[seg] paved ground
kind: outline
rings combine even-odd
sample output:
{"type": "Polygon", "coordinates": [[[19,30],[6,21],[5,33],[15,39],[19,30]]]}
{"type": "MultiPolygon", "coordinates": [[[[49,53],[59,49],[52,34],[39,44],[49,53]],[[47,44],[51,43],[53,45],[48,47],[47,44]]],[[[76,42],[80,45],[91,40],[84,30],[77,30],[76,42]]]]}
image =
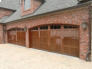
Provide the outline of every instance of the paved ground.
{"type": "Polygon", "coordinates": [[[54,53],[47,52],[39,50],[33,49],[31,49],[23,47],[17,45],[7,44],[0,44],[0,69],[92,69],[92,62],[86,62],[75,57],[68,56],[54,53]]]}

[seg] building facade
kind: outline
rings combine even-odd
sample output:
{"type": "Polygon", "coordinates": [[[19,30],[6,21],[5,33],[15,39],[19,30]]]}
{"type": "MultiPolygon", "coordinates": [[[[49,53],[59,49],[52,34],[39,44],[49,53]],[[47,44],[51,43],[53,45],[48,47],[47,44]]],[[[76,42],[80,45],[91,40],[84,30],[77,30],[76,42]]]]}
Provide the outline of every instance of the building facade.
{"type": "MultiPolygon", "coordinates": [[[[12,7],[8,5],[9,6],[2,5],[5,4],[5,1],[2,1],[0,7],[1,7],[0,12],[0,43],[9,43],[16,44],[30,48],[34,48],[42,50],[50,51],[51,52],[55,52],[67,55],[78,57],[82,59],[87,60],[91,59],[91,16],[91,1],[89,0],[85,0],[81,1],[77,0],[64,0],[66,1],[60,0],[39,0],[17,0],[16,3],[17,6],[12,6],[12,7]]],[[[11,2],[13,1],[9,0],[6,5],[11,2]]],[[[14,0],[13,2],[15,3],[14,0]]]]}

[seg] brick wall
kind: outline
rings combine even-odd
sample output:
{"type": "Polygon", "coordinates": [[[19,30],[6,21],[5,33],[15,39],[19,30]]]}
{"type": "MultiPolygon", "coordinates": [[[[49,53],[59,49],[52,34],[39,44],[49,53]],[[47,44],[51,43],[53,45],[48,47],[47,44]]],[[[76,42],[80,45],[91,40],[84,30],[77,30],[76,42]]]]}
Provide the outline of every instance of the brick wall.
{"type": "Polygon", "coordinates": [[[91,23],[91,62],[92,60],[92,5],[90,11],[90,15],[91,21],[90,19],[91,23]]]}
{"type": "MultiPolygon", "coordinates": [[[[0,8],[0,19],[4,17],[4,16],[8,16],[13,13],[13,11],[6,9],[0,8]]],[[[3,26],[4,25],[0,24],[0,43],[3,43],[3,26]]]]}
{"type": "Polygon", "coordinates": [[[0,26],[0,44],[3,43],[3,27],[1,23],[0,26]]]}
{"type": "Polygon", "coordinates": [[[5,17],[3,16],[8,16],[12,13],[14,13],[10,10],[5,9],[1,8],[0,8],[0,18],[5,17]]]}
{"type": "MultiPolygon", "coordinates": [[[[66,11],[68,10],[64,11],[61,11],[53,13],[42,15],[44,16],[39,16],[27,19],[23,19],[18,21],[12,22],[8,24],[7,25],[7,30],[13,28],[17,27],[24,28],[26,25],[27,28],[31,28],[35,26],[47,24],[63,24],[78,25],[80,27],[79,30],[80,34],[79,32],[80,36],[80,57],[81,59],[85,59],[86,58],[87,50],[88,52],[89,40],[89,31],[87,27],[87,30],[84,31],[81,26],[82,23],[85,22],[89,23],[89,15],[88,8],[86,7],[81,7],[83,8],[79,8],[70,10],[66,11]]],[[[29,42],[27,39],[26,44],[27,42],[27,48],[28,46],[29,42]]],[[[26,37],[28,37],[27,35],[26,37]]]]}

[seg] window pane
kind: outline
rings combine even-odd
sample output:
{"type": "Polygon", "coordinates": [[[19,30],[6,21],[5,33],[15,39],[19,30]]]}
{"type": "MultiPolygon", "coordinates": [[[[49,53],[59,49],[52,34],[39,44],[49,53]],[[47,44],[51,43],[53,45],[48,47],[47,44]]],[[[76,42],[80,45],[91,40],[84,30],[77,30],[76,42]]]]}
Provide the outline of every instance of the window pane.
{"type": "Polygon", "coordinates": [[[33,30],[38,30],[38,27],[34,27],[34,28],[31,29],[33,30]]]}
{"type": "Polygon", "coordinates": [[[76,26],[64,25],[64,29],[69,29],[70,27],[70,29],[74,28],[78,28],[78,26],[76,26]]]}
{"type": "Polygon", "coordinates": [[[51,24],[50,29],[60,29],[61,27],[61,25],[52,25],[51,24]]]}
{"type": "Polygon", "coordinates": [[[24,0],[24,9],[27,10],[31,8],[31,0],[24,0]]]}
{"type": "Polygon", "coordinates": [[[41,26],[40,28],[41,30],[45,29],[49,29],[48,28],[47,24],[46,26],[41,26]]]}

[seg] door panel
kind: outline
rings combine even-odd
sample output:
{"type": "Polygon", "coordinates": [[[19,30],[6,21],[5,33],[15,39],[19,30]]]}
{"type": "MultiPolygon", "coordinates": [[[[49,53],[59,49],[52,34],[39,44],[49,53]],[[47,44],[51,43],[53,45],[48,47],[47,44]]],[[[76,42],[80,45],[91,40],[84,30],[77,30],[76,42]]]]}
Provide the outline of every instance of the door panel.
{"type": "Polygon", "coordinates": [[[42,31],[40,31],[40,49],[49,50],[48,46],[49,48],[49,31],[47,30],[48,31],[44,30],[42,31]]]}
{"type": "Polygon", "coordinates": [[[40,41],[39,38],[39,31],[30,31],[30,33],[31,37],[30,35],[31,39],[30,38],[31,42],[30,43],[32,44],[30,44],[32,48],[39,48],[37,49],[41,48],[39,46],[40,43],[38,42],[40,41]]]}
{"type": "Polygon", "coordinates": [[[63,31],[64,38],[63,38],[63,48],[62,48],[62,52],[64,54],[72,55],[72,56],[79,56],[79,38],[78,35],[80,35],[78,34],[78,29],[76,29],[74,30],[74,29],[70,29],[70,30],[69,29],[68,30],[65,30],[63,31]],[[65,33],[64,33],[65,32],[65,33]],[[66,32],[67,32],[67,33],[66,32]],[[70,33],[69,32],[70,32],[70,33]],[[68,33],[69,33],[69,34],[68,33]],[[68,34],[68,35],[67,35],[68,34]]]}
{"type": "Polygon", "coordinates": [[[23,31],[17,31],[17,44],[25,46],[25,41],[26,43],[25,39],[26,41],[25,37],[25,34],[27,34],[23,31]]]}
{"type": "Polygon", "coordinates": [[[60,35],[61,30],[51,30],[50,33],[50,50],[54,52],[59,52],[62,44],[61,35],[61,33],[60,35]]]}
{"type": "Polygon", "coordinates": [[[8,41],[9,43],[13,43],[16,44],[16,31],[8,31],[8,41]]]}

